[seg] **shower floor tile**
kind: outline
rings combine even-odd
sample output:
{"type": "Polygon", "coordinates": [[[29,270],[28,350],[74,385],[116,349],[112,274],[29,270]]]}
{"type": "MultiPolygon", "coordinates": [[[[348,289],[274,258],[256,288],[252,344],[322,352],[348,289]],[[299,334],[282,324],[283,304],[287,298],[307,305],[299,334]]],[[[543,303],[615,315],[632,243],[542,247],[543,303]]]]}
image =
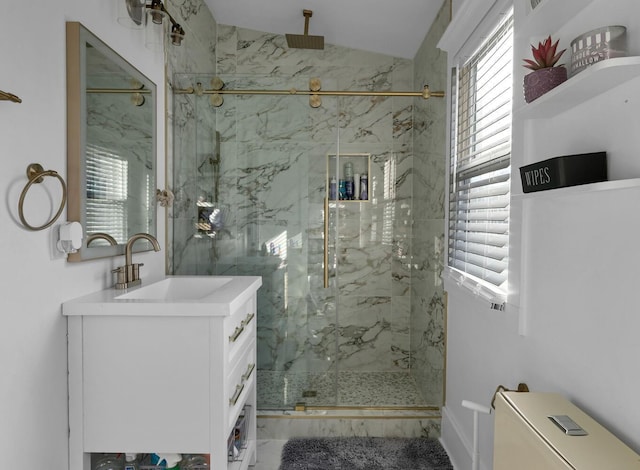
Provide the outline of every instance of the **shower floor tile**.
{"type": "Polygon", "coordinates": [[[258,370],[257,395],[259,409],[268,409],[291,408],[298,402],[305,402],[307,406],[375,407],[392,407],[431,406],[422,397],[412,376],[406,372],[363,372],[341,371],[337,376],[333,371],[319,374],[301,373],[294,373],[258,370]]]}

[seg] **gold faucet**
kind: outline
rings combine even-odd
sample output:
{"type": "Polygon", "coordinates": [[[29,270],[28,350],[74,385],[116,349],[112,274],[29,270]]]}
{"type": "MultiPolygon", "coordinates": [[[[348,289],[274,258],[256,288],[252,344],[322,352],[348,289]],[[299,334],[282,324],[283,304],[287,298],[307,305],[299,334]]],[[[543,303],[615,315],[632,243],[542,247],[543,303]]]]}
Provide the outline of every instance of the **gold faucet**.
{"type": "Polygon", "coordinates": [[[131,236],[128,240],[125,247],[125,265],[113,270],[113,272],[117,274],[117,280],[115,284],[115,289],[124,289],[141,284],[141,281],[139,274],[139,270],[140,266],[143,266],[143,263],[132,263],[132,249],[133,245],[137,240],[146,239],[152,244],[154,251],[158,252],[161,248],[156,238],[149,234],[145,233],[138,233],[131,236]]]}
{"type": "Polygon", "coordinates": [[[114,246],[118,244],[116,240],[110,235],[106,233],[102,232],[96,232],[94,233],[93,233],[87,237],[87,243],[86,241],[87,248],[94,240],[99,239],[103,239],[107,241],[110,245],[114,246]]]}

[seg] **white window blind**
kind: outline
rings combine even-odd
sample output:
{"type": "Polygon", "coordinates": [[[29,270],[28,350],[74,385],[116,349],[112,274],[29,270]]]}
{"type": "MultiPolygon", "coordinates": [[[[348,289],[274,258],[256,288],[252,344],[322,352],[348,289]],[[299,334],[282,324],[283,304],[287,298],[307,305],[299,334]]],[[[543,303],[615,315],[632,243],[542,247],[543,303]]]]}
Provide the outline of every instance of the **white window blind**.
{"type": "MultiPolygon", "coordinates": [[[[105,232],[112,236],[120,243],[124,243],[127,238],[127,222],[128,166],[127,160],[107,149],[88,144],[86,154],[86,173],[87,191],[86,214],[86,233],[105,232]]],[[[101,240],[95,240],[94,245],[100,244],[101,240]]]]}
{"type": "Polygon", "coordinates": [[[471,58],[454,70],[452,84],[452,115],[453,119],[449,198],[448,265],[460,274],[460,278],[470,278],[473,283],[488,284],[490,289],[504,295],[506,291],[508,260],[508,239],[511,137],[513,17],[510,13],[471,58]]]}

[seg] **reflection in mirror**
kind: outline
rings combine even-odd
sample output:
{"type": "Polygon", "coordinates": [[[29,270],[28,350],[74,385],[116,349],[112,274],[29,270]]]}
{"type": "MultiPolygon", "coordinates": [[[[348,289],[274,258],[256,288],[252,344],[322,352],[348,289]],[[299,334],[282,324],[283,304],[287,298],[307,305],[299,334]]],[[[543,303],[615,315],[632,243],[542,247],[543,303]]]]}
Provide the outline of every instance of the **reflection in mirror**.
{"type": "MultiPolygon", "coordinates": [[[[156,235],[155,174],[156,148],[156,128],[155,85],[79,23],[69,22],[67,26],[67,63],[69,220],[81,221],[86,236],[79,252],[68,257],[69,262],[124,254],[124,247],[129,237],[140,232],[156,235]],[[116,244],[107,238],[95,234],[106,234],[114,239],[116,244]]],[[[137,245],[138,251],[152,248],[144,242],[137,245]]]]}

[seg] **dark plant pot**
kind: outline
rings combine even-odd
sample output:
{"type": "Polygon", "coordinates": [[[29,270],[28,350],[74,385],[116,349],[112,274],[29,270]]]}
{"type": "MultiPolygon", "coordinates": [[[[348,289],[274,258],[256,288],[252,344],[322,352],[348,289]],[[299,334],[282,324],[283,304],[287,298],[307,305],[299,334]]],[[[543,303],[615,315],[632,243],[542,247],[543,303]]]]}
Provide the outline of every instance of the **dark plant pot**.
{"type": "Polygon", "coordinates": [[[524,78],[524,88],[525,100],[528,104],[562,83],[567,80],[567,69],[563,66],[559,66],[557,67],[552,67],[536,70],[528,74],[524,78]]]}

